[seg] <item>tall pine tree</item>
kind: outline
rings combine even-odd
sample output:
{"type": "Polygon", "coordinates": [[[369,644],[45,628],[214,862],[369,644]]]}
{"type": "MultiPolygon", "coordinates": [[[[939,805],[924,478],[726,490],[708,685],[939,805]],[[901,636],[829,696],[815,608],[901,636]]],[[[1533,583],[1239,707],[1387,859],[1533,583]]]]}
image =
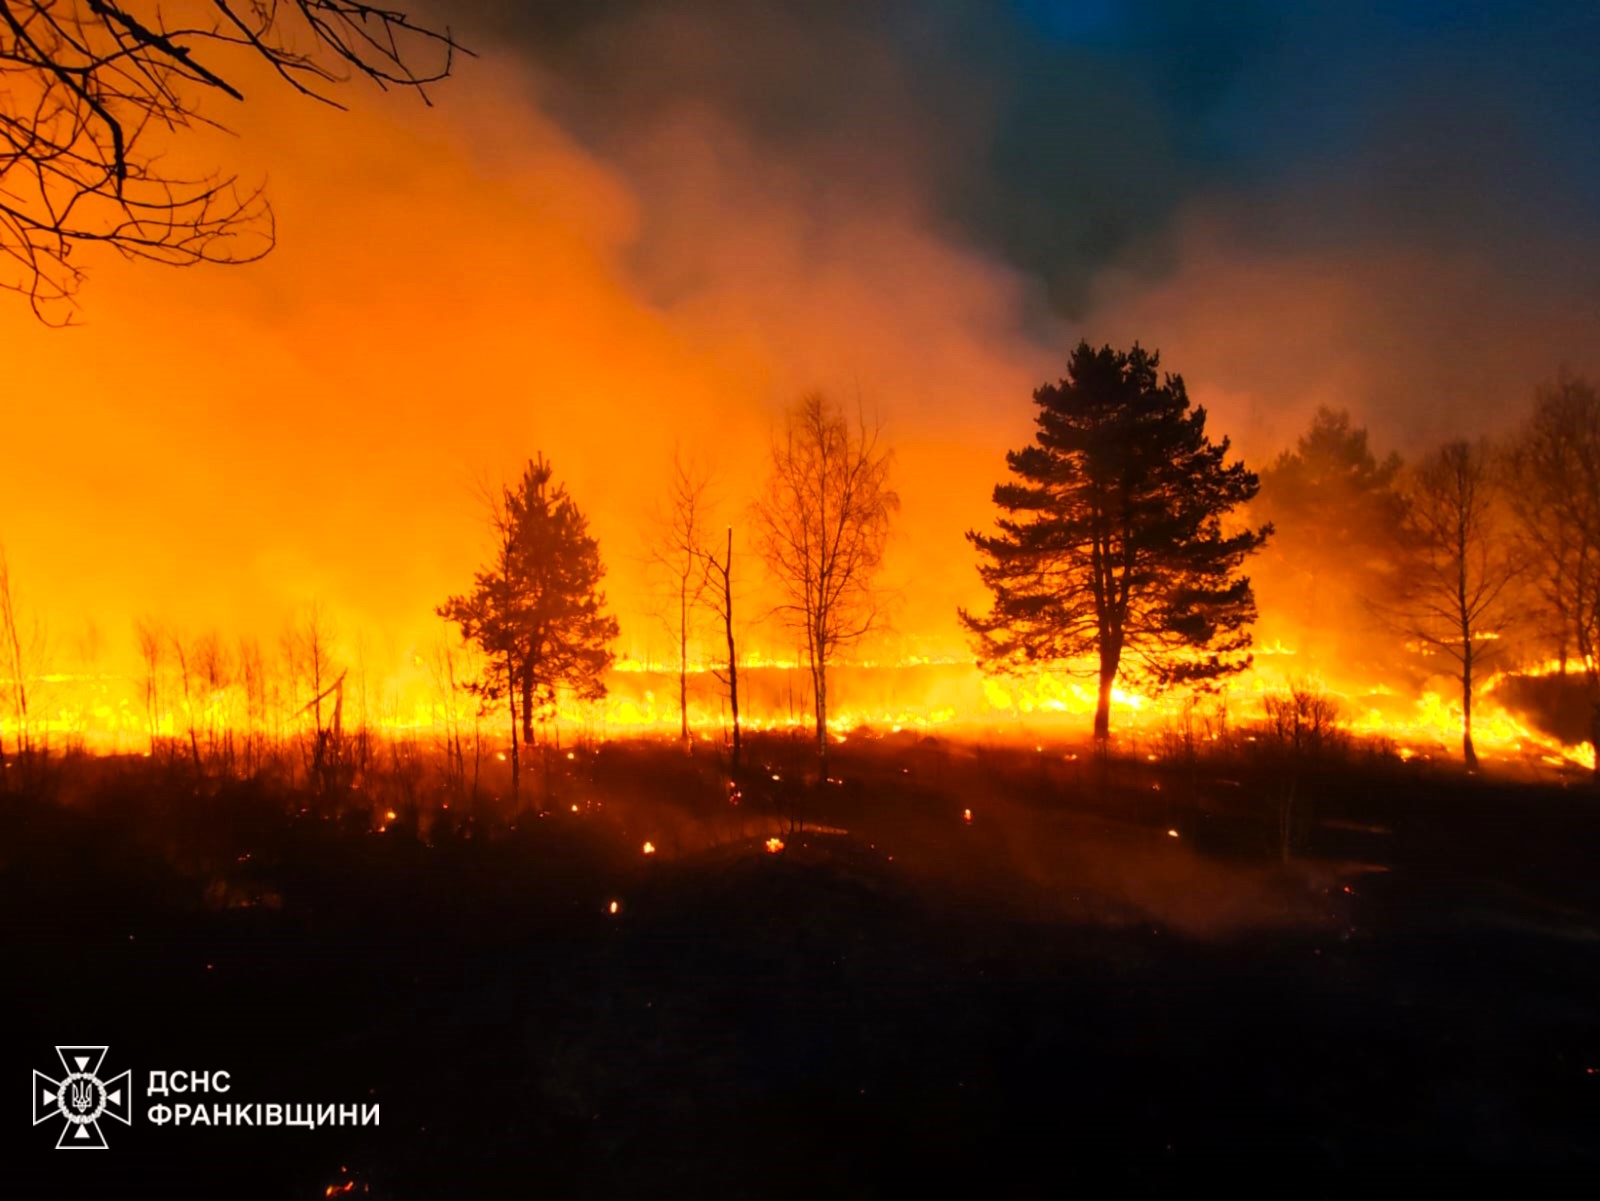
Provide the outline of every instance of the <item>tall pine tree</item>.
{"type": "Polygon", "coordinates": [[[597,541],[588,533],[588,522],[562,485],[552,483],[552,466],[541,456],[529,462],[516,486],[504,486],[490,514],[496,540],[494,560],[477,572],[472,592],[449,598],[436,612],[459,626],[464,638],[481,646],[489,666],[478,688],[486,700],[505,701],[510,721],[514,794],[520,786],[519,726],[524,746],[534,741],[534,725],[552,713],[559,694],[565,690],[580,699],[598,699],[606,695],[603,674],[614,658],[609,645],[618,635],[617,621],[605,612],[605,597],[599,588],[604,572],[597,541]]]}
{"type": "Polygon", "coordinates": [[[980,553],[979,571],[995,601],[987,617],[960,611],[987,671],[1012,671],[1039,664],[1071,665],[1088,657],[1097,662],[1096,739],[1108,737],[1110,697],[1120,674],[1160,687],[1213,680],[1247,667],[1256,602],[1240,566],[1271,534],[1271,526],[1225,532],[1222,518],[1257,494],[1258,479],[1239,462],[1227,463],[1228,440],[1214,445],[1205,434],[1205,410],[1190,406],[1181,376],[1157,377],[1158,356],[1136,345],[1127,353],[1080,343],[1071,355],[1065,380],[1036,390],[1035,442],[1006,456],[1016,482],[997,484],[993,500],[1000,510],[996,534],[967,533],[980,553]]]}

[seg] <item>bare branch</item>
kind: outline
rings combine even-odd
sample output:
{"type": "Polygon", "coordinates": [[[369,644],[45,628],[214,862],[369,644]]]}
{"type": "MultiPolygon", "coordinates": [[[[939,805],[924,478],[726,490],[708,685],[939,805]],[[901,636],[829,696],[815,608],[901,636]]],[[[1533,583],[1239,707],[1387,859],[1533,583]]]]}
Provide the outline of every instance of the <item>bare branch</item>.
{"type": "Polygon", "coordinates": [[[427,102],[426,86],[449,75],[459,46],[449,31],[420,26],[404,13],[349,0],[254,0],[245,13],[220,0],[200,4],[217,15],[208,23],[173,25],[154,3],[145,14],[124,0],[0,0],[0,288],[24,295],[38,317],[50,324],[70,324],[84,272],[73,251],[99,243],[128,257],[177,266],[255,262],[271,250],[275,235],[273,215],[261,189],[224,174],[182,175],[166,169],[160,152],[175,136],[198,126],[221,127],[202,110],[209,93],[242,102],[244,94],[219,69],[202,61],[204,52],[241,53],[261,58],[296,91],[339,108],[326,89],[358,75],[380,86],[412,88],[427,102]]]}

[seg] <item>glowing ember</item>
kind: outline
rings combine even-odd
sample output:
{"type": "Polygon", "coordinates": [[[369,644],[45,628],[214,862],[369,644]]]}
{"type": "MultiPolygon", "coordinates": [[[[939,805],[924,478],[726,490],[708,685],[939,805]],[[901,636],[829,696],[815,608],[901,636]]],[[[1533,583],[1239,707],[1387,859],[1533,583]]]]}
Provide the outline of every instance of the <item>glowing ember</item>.
{"type": "Polygon", "coordinates": [[[397,817],[397,812],[391,809],[386,811],[385,816],[386,821],[391,822],[395,821],[397,817]]]}
{"type": "Polygon", "coordinates": [[[619,913],[620,907],[620,902],[616,900],[612,900],[609,904],[608,911],[611,915],[615,915],[619,913]]]}
{"type": "Polygon", "coordinates": [[[1179,838],[1179,832],[1175,829],[1168,829],[1167,835],[1172,838],[1179,838]]]}
{"type": "Polygon", "coordinates": [[[646,855],[652,855],[656,853],[656,848],[653,842],[647,840],[643,843],[642,852],[646,855]]]}
{"type": "Polygon", "coordinates": [[[968,808],[963,811],[963,819],[966,823],[970,824],[972,820],[972,810],[968,808]]]}
{"type": "Polygon", "coordinates": [[[776,854],[782,852],[785,847],[783,840],[777,837],[769,837],[765,843],[765,848],[768,853],[776,854]]]}

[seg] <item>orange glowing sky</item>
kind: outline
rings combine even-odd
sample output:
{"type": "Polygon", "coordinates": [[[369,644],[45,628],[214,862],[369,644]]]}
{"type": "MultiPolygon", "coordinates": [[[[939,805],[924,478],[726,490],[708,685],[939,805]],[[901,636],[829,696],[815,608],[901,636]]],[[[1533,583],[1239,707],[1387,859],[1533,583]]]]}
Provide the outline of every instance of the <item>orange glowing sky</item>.
{"type": "MultiPolygon", "coordinates": [[[[820,234],[779,197],[701,177],[707,284],[679,304],[652,303],[633,277],[640,197],[542,116],[518,71],[477,60],[429,110],[405,98],[370,98],[344,115],[270,92],[238,116],[239,143],[217,151],[269,180],[279,223],[279,249],[257,266],[170,271],[108,259],[95,262],[80,329],[46,330],[16,303],[0,311],[9,363],[6,405],[15,454],[0,481],[0,528],[21,597],[46,611],[54,643],[73,640],[92,620],[111,654],[127,655],[134,616],[154,613],[184,628],[275,633],[298,606],[320,599],[342,625],[403,650],[433,633],[432,606],[468,580],[482,549],[477,481],[501,477],[542,448],[588,512],[603,545],[626,653],[664,655],[666,639],[645,611],[642,542],[676,442],[718,462],[724,514],[742,525],[771,416],[799,390],[818,385],[876,408],[895,443],[906,518],[885,578],[903,592],[900,628],[953,642],[955,604],[972,597],[975,576],[947,568],[964,551],[961,530],[980,518],[1001,450],[1026,432],[1025,396],[1050,358],[1016,333],[1016,280],[922,231],[912,203],[820,234]]],[[[684,161],[685,176],[718,167],[684,161]]]]}
{"type": "MultiPolygon", "coordinates": [[[[1178,257],[1159,277],[1103,271],[1084,320],[1040,326],[1035,285],[936,220],[912,170],[888,179],[867,204],[816,212],[831,183],[820,164],[759,149],[718,113],[685,107],[612,162],[581,146],[548,115],[539,78],[514,56],[468,61],[427,109],[411,97],[358,93],[351,113],[330,111],[261,83],[230,118],[239,138],[204,137],[189,149],[268,180],[278,219],[279,248],[256,266],[176,271],[95,258],[78,330],[45,329],[18,302],[0,305],[7,459],[0,477],[0,529],[21,603],[44,615],[59,655],[97,629],[110,670],[130,668],[134,618],[153,613],[180,628],[275,635],[295,610],[316,599],[378,656],[403,656],[438,634],[433,606],[466,583],[483,550],[477,482],[504,476],[542,449],[591,517],[607,561],[624,654],[665,659],[668,640],[650,615],[641,559],[674,442],[718,462],[723,517],[743,526],[771,418],[800,391],[817,386],[877,411],[896,450],[902,513],[884,578],[899,597],[888,653],[958,653],[956,605],[982,601],[963,530],[987,523],[1004,450],[1029,436],[1032,388],[1059,373],[1063,348],[1076,338],[1156,344],[1239,449],[1259,461],[1292,438],[1316,403],[1360,404],[1376,375],[1399,369],[1399,333],[1430,326],[1398,306],[1442,270],[1470,290],[1477,266],[1394,245],[1336,269],[1316,254],[1232,255],[1201,203],[1187,209],[1174,236],[1178,257]]],[[[1528,316],[1539,374],[1584,337],[1593,318],[1552,303],[1528,316]]],[[[1374,426],[1395,436],[1428,434],[1445,401],[1409,414],[1374,413],[1374,426]]],[[[768,624],[751,641],[781,655],[787,638],[768,624]]],[[[1487,366],[1523,394],[1523,363],[1487,366]]],[[[1467,424],[1492,423],[1481,402],[1467,424]]]]}

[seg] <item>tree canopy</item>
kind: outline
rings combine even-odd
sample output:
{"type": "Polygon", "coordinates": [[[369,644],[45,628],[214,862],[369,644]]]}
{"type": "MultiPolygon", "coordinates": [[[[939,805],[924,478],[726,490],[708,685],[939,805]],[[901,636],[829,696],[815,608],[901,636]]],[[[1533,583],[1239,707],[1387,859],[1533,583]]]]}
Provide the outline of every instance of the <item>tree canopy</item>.
{"type": "Polygon", "coordinates": [[[1229,441],[1214,443],[1205,434],[1205,409],[1191,406],[1181,376],[1158,376],[1159,356],[1136,345],[1126,352],[1080,343],[1070,356],[1065,379],[1034,392],[1036,432],[1033,443],[1005,456],[1015,481],[996,485],[997,533],[966,535],[980,553],[979,573],[994,597],[989,615],[960,611],[986,669],[1003,671],[1047,661],[1071,668],[1086,657],[1096,659],[1099,691],[1094,733],[1108,736],[1110,692],[1119,673],[1135,674],[1155,687],[1212,681],[1247,667],[1256,602],[1242,563],[1268,538],[1272,527],[1225,529],[1223,519],[1257,494],[1259,480],[1239,462],[1228,463],[1229,441]]]}
{"type": "Polygon", "coordinates": [[[1382,654],[1377,641],[1369,637],[1372,613],[1396,601],[1403,588],[1403,550],[1396,536],[1407,520],[1407,499],[1399,483],[1404,463],[1396,452],[1380,460],[1370,445],[1368,429],[1355,424],[1348,411],[1319,407],[1305,433],[1260,473],[1261,489],[1255,508],[1271,521],[1280,536],[1263,558],[1255,585],[1267,610],[1295,616],[1291,633],[1297,643],[1309,635],[1316,645],[1299,649],[1308,653],[1337,651],[1341,662],[1349,663],[1353,656],[1382,654]]]}
{"type": "Polygon", "coordinates": [[[490,513],[496,539],[494,559],[477,572],[472,592],[450,598],[436,610],[440,616],[458,625],[464,638],[481,646],[489,667],[479,688],[486,699],[507,699],[515,749],[519,722],[524,745],[534,740],[534,723],[549,717],[563,689],[579,699],[598,699],[606,695],[603,674],[614,659],[610,644],[618,635],[617,621],[605,611],[605,595],[599,588],[605,572],[597,541],[588,532],[588,521],[562,485],[554,483],[551,465],[541,456],[529,461],[517,485],[503,487],[490,513]]]}

